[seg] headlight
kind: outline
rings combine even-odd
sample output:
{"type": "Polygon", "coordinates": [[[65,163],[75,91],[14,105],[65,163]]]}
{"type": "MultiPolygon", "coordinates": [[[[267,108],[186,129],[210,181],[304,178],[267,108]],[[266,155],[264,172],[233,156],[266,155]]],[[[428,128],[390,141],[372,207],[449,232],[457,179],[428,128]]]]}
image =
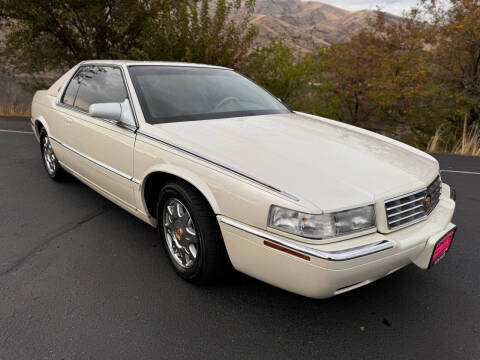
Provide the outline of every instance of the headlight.
{"type": "Polygon", "coordinates": [[[268,224],[271,227],[285,232],[304,237],[316,239],[323,239],[331,237],[344,235],[350,233],[365,230],[374,227],[376,223],[375,218],[374,205],[369,205],[364,207],[338,212],[316,215],[308,214],[275,206],[271,207],[268,224]]]}

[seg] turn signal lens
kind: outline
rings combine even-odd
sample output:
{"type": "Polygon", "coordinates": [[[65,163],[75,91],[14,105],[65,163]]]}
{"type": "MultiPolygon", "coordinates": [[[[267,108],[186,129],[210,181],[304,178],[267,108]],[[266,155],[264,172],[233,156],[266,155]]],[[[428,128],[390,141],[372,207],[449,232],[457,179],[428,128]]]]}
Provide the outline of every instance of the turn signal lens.
{"type": "Polygon", "coordinates": [[[303,259],[303,260],[310,261],[310,257],[306,255],[301,253],[287,248],[269,241],[264,241],[264,245],[271,248],[284,252],[289,254],[303,259]]]}

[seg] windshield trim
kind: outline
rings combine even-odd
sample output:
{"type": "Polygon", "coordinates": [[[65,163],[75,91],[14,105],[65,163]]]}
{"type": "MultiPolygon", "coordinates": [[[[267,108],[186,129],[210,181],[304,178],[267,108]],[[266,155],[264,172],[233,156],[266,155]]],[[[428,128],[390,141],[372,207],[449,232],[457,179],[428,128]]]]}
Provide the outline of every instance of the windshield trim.
{"type": "Polygon", "coordinates": [[[270,110],[248,110],[227,112],[209,113],[200,114],[184,115],[170,117],[160,118],[151,118],[149,122],[151,124],[161,124],[166,123],[185,122],[190,121],[211,120],[231,118],[236,118],[252,116],[283,114],[288,113],[281,110],[276,110],[272,109],[270,110]]]}

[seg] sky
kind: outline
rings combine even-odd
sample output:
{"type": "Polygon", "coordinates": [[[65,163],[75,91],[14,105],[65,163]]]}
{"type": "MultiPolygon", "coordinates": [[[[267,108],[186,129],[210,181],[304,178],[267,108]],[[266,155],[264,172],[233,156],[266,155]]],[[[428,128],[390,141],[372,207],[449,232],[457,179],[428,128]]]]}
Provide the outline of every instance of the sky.
{"type": "Polygon", "coordinates": [[[378,5],[383,11],[399,15],[402,15],[403,11],[407,11],[416,5],[418,1],[416,0],[349,0],[351,1],[343,0],[318,0],[318,1],[344,9],[349,10],[361,10],[365,9],[376,10],[378,5]]]}

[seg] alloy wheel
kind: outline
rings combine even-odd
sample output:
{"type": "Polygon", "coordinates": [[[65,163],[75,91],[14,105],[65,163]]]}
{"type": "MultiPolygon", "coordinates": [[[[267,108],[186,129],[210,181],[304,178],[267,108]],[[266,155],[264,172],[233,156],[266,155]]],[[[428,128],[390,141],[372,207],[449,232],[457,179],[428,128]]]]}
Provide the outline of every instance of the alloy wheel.
{"type": "Polygon", "coordinates": [[[42,146],[43,152],[43,157],[45,165],[47,170],[50,175],[54,175],[56,170],[56,158],[52,147],[48,136],[46,134],[43,138],[42,146]]]}
{"type": "Polygon", "coordinates": [[[163,223],[164,235],[167,245],[169,251],[176,263],[184,269],[188,269],[194,266],[197,260],[199,244],[194,222],[188,210],[182,202],[176,198],[171,198],[164,204],[163,211],[163,223]]]}

